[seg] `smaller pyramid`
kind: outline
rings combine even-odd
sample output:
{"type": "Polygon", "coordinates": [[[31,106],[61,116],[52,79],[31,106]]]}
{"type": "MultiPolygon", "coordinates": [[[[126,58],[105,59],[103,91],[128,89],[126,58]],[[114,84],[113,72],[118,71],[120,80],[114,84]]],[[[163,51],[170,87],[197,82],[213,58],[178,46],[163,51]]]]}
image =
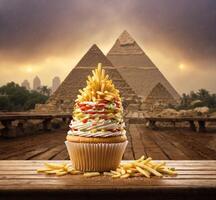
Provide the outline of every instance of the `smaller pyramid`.
{"type": "Polygon", "coordinates": [[[177,104],[177,102],[167,89],[165,88],[163,84],[159,83],[150,91],[150,92],[146,99],[145,100],[145,105],[146,107],[150,107],[150,105],[153,105],[162,106],[162,107],[166,105],[173,105],[177,104]]]}
{"type": "Polygon", "coordinates": [[[169,102],[171,104],[173,103],[174,104],[176,103],[175,99],[173,97],[170,93],[163,85],[164,84],[158,83],[151,91],[147,97],[146,99],[147,103],[149,101],[157,102],[157,100],[163,101],[165,102],[169,102]]]}

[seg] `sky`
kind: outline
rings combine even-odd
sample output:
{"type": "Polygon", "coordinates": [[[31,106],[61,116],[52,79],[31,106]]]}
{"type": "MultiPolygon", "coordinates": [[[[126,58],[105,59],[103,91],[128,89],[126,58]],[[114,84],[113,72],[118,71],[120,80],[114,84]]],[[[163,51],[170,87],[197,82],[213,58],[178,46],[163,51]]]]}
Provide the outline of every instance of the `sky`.
{"type": "Polygon", "coordinates": [[[102,51],[106,54],[112,46],[123,30],[127,30],[170,82],[180,94],[201,88],[205,88],[212,92],[216,92],[216,0],[210,0],[110,0],[108,1],[102,0],[12,0],[0,0],[0,86],[12,80],[20,84],[25,79],[29,80],[32,87],[32,80],[37,74],[40,78],[43,85],[51,85],[53,76],[59,76],[62,81],[91,46],[96,43],[102,51]]]}

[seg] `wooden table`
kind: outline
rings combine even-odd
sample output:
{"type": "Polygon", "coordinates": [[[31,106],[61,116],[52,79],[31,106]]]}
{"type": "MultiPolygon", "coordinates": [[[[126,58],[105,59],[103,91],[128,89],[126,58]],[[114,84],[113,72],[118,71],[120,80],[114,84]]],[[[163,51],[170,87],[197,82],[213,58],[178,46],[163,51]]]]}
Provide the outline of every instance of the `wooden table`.
{"type": "Polygon", "coordinates": [[[113,179],[110,177],[101,176],[99,177],[87,178],[80,175],[68,175],[59,177],[52,175],[37,174],[35,169],[42,167],[44,162],[63,162],[61,161],[13,161],[2,160],[0,163],[0,199],[35,199],[39,200],[46,199],[103,199],[130,199],[134,198],[145,199],[206,199],[215,199],[216,193],[216,161],[188,161],[184,160],[180,161],[166,161],[168,166],[175,167],[179,175],[175,177],[166,177],[160,178],[154,177],[150,179],[139,177],[124,179],[113,179]]]}

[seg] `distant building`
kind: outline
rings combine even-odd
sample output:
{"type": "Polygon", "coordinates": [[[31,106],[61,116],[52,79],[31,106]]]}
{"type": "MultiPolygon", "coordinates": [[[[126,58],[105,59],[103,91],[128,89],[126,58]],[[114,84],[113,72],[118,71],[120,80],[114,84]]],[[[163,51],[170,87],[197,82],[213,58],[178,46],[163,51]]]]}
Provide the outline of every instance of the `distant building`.
{"type": "Polygon", "coordinates": [[[57,89],[61,83],[60,78],[57,76],[53,78],[52,83],[52,93],[54,93],[57,89]]]}
{"type": "Polygon", "coordinates": [[[36,76],[33,81],[33,90],[37,90],[35,91],[39,90],[37,89],[41,87],[41,81],[38,76],[36,76]]]}
{"type": "Polygon", "coordinates": [[[28,90],[30,90],[30,84],[28,80],[24,80],[21,84],[22,87],[24,87],[28,90]]]}

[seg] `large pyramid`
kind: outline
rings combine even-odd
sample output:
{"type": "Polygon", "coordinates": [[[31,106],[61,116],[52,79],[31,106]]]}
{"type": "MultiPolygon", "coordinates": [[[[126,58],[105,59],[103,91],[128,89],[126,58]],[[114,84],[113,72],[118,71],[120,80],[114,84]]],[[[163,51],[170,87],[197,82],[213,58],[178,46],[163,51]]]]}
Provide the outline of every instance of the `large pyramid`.
{"type": "Polygon", "coordinates": [[[138,103],[138,97],[128,84],[124,80],[118,71],[97,46],[93,45],[68,75],[62,83],[54,93],[48,100],[46,104],[36,106],[35,110],[39,112],[70,112],[78,93],[78,90],[83,88],[86,84],[87,75],[91,74],[92,69],[96,67],[98,63],[102,63],[102,65],[106,72],[110,77],[113,81],[115,85],[120,91],[123,98],[123,104],[126,108],[131,103],[135,104],[138,103]]]}
{"type": "MultiPolygon", "coordinates": [[[[169,92],[171,96],[175,101],[176,103],[179,101],[180,97],[176,90],[172,86],[159,70],[150,59],[144,52],[136,42],[129,34],[127,31],[124,31],[116,41],[113,47],[112,47],[107,55],[108,58],[114,65],[118,69],[120,73],[123,77],[136,93],[139,96],[145,101],[150,93],[156,85],[160,84],[169,92]]],[[[163,92],[161,89],[161,93],[163,92]]],[[[161,96],[163,95],[158,95],[161,96]]]]}

